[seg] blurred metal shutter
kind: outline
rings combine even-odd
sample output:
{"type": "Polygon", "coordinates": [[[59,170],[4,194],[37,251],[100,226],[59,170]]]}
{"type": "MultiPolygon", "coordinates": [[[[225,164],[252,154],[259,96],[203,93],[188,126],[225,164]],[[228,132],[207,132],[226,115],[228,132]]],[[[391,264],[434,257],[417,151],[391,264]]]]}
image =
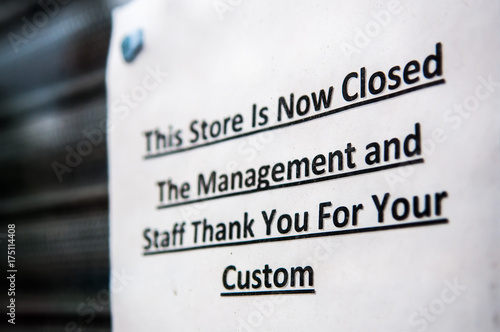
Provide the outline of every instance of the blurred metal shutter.
{"type": "MultiPolygon", "coordinates": [[[[107,158],[105,139],[92,150],[72,172],[63,174],[63,182],[59,181],[52,167],[54,161],[65,163],[68,147],[75,148],[85,137],[81,131],[97,128],[106,117],[105,66],[111,29],[111,9],[127,0],[99,0],[73,1],[63,0],[19,1],[10,0],[0,3],[0,28],[2,37],[0,41],[0,216],[1,266],[4,274],[7,224],[16,223],[16,259],[18,271],[16,285],[16,331],[69,331],[74,321],[82,331],[110,331],[110,318],[109,305],[95,308],[95,317],[81,311],[88,301],[96,298],[99,291],[108,289],[109,276],[107,158]],[[37,19],[39,27],[23,36],[23,25],[37,19]],[[24,38],[23,42],[13,45],[9,40],[10,32],[24,38]],[[52,13],[44,11],[43,6],[53,9],[52,13]]],[[[7,323],[3,318],[0,327],[7,323]]]]}

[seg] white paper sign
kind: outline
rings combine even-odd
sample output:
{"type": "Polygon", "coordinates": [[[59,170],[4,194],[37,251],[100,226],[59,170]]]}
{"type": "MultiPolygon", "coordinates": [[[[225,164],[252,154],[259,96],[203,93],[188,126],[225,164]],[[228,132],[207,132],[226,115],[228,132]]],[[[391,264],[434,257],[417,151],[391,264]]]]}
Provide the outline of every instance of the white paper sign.
{"type": "Polygon", "coordinates": [[[111,280],[113,329],[117,331],[307,331],[494,331],[499,329],[499,112],[499,5],[497,1],[242,1],[216,0],[212,1],[138,1],[115,11],[107,74],[111,257],[112,272],[123,276],[111,280]]]}

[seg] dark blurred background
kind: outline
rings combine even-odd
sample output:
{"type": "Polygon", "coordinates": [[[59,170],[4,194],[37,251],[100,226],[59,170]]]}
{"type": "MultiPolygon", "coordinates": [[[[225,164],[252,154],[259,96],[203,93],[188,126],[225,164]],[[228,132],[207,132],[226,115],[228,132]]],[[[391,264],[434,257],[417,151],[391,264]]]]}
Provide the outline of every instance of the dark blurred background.
{"type": "Polygon", "coordinates": [[[0,289],[2,308],[7,306],[7,224],[16,224],[16,326],[7,324],[6,309],[1,309],[1,330],[31,331],[107,331],[111,329],[109,302],[105,296],[109,288],[108,207],[107,167],[106,141],[97,144],[78,166],[58,177],[54,168],[57,163],[66,164],[68,149],[75,149],[84,138],[83,131],[98,128],[106,118],[105,68],[111,29],[111,10],[129,1],[123,0],[48,0],[8,0],[0,3],[0,246],[1,274],[4,281],[0,289]]]}

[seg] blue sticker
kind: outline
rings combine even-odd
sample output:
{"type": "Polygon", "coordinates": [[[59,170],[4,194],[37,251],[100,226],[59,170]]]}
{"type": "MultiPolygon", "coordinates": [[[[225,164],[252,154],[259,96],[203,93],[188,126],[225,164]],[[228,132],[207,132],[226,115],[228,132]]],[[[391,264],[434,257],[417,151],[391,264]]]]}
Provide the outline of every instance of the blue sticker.
{"type": "Polygon", "coordinates": [[[141,51],[143,47],[143,29],[137,29],[137,30],[125,37],[121,45],[122,49],[122,53],[124,58],[127,63],[134,61],[137,56],[141,51]]]}

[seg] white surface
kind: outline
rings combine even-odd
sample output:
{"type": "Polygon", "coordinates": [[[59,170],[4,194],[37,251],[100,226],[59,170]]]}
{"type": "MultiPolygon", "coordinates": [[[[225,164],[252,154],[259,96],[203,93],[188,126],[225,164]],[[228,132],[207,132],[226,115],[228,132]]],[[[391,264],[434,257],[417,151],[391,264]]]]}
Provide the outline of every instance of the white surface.
{"type": "MultiPolygon", "coordinates": [[[[117,331],[230,331],[238,330],[327,331],[492,331],[500,329],[498,221],[499,183],[499,82],[485,88],[483,81],[500,82],[498,32],[498,1],[401,1],[392,13],[385,2],[377,1],[138,1],[114,12],[113,32],[107,70],[109,131],[111,270],[131,276],[123,285],[111,285],[113,329],[117,331]],[[261,211],[288,213],[310,211],[310,233],[317,233],[318,203],[332,200],[334,206],[364,204],[356,228],[380,226],[371,196],[390,192],[391,198],[430,194],[447,191],[441,217],[448,218],[448,224],[374,232],[178,252],[145,256],[143,231],[147,228],[171,231],[175,223],[187,222],[183,247],[194,246],[191,222],[205,218],[212,224],[242,219],[245,211],[254,219],[255,239],[267,238],[261,211]],[[331,109],[350,104],[341,97],[344,76],[365,66],[369,74],[416,60],[422,63],[440,41],[443,48],[443,76],[409,85],[404,85],[393,91],[385,90],[381,95],[444,78],[446,83],[285,128],[154,159],[146,159],[145,131],[159,129],[167,132],[169,125],[182,131],[184,147],[191,147],[189,125],[194,119],[212,121],[240,113],[244,117],[243,132],[250,132],[252,104],[269,107],[270,125],[276,124],[278,97],[299,96],[334,86],[331,109]],[[241,171],[342,149],[350,142],[356,147],[356,169],[364,169],[365,144],[408,135],[418,121],[421,127],[425,163],[322,182],[157,210],[159,203],[158,181],[190,182],[192,199],[197,199],[196,184],[198,173],[241,171]],[[310,265],[314,270],[314,294],[223,297],[222,273],[227,266],[234,265],[241,271],[262,269],[266,263],[272,268],[310,265]],[[123,38],[138,27],[144,30],[144,49],[133,63],[126,65],[120,52],[123,38]],[[149,72],[157,68],[169,73],[140,101],[127,107],[122,96],[138,90],[145,80],[152,84],[149,72]],[[474,111],[455,112],[453,107],[472,101],[479,101],[474,111]],[[360,45],[360,33],[377,25],[380,29],[360,45]],[[378,24],[374,14],[384,11],[391,13],[387,24],[378,24]],[[450,289],[449,282],[463,285],[465,290],[450,289]],[[346,52],[346,44],[358,47],[356,52],[346,52]],[[453,300],[441,300],[453,291],[457,291],[453,300]],[[428,318],[420,311],[433,305],[428,318]]],[[[384,226],[419,220],[396,221],[387,217],[384,226]]],[[[330,221],[323,231],[336,231],[330,221]]]]}

